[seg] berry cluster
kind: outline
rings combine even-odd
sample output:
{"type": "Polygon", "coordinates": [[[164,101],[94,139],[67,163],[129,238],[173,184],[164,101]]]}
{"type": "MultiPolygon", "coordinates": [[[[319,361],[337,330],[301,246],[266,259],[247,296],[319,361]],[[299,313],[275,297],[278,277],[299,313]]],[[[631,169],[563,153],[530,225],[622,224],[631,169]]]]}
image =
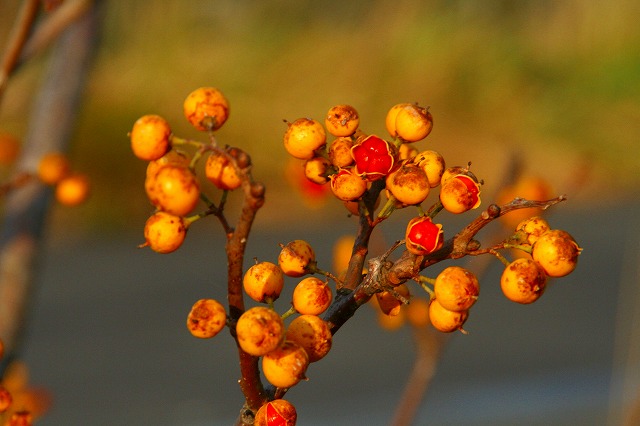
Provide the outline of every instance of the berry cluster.
{"type": "Polygon", "coordinates": [[[181,246],[192,223],[207,216],[216,216],[227,235],[228,307],[210,297],[196,301],[187,316],[186,326],[193,336],[205,339],[214,337],[227,327],[238,346],[241,372],[240,385],[246,401],[241,414],[241,424],[294,425],[297,418],[295,407],[283,398],[288,389],[305,380],[309,365],[324,358],[332,347],[332,337],[360,306],[373,299],[383,319],[405,318],[416,327],[431,325],[441,332],[461,331],[479,295],[479,280],[473,272],[461,266],[447,266],[433,279],[420,274],[430,266],[445,260],[489,253],[506,263],[500,284],[506,297],[518,303],[531,303],[542,295],[549,277],[562,277],[574,270],[581,248],[567,232],[553,229],[538,215],[519,222],[512,236],[485,249],[474,236],[494,219],[529,208],[546,208],[565,199],[529,200],[517,196],[500,206],[492,204],[460,231],[445,239],[444,226],[434,220],[442,212],[461,214],[479,207],[481,182],[467,166],[446,167],[444,157],[435,150],[418,150],[415,144],[430,135],[434,120],[429,110],[416,104],[398,103],[387,112],[385,123],[390,139],[362,131],[358,111],[350,105],[337,105],[329,109],[323,123],[307,117],[288,122],[283,141],[286,151],[301,162],[306,177],[313,185],[327,185],[352,215],[359,216],[357,237],[340,240],[340,251],[348,253],[336,268],[337,276],[318,268],[314,249],[302,238],[281,245],[277,261],[256,260],[246,269],[242,260],[254,215],[264,202],[264,186],[252,180],[250,156],[239,148],[219,146],[213,133],[228,120],[229,103],[218,89],[203,86],[190,94],[183,103],[184,116],[195,128],[209,135],[207,142],[178,138],[163,117],[147,114],[136,121],[129,135],[133,154],[148,162],[144,190],[155,210],[145,223],[145,245],[160,253],[170,253],[181,246]],[[376,226],[389,218],[396,209],[413,208],[417,212],[406,224],[404,235],[381,256],[367,259],[369,238],[376,226]],[[224,211],[228,192],[241,189],[244,205],[237,226],[232,227],[224,211]],[[297,280],[289,300],[290,309],[278,314],[274,303],[281,298],[287,280],[297,280]],[[517,249],[528,255],[510,262],[499,251],[517,249]],[[213,202],[207,193],[207,182],[222,193],[218,202],[213,202]],[[407,282],[416,281],[428,297],[413,295],[407,282]],[[437,187],[439,195],[427,210],[422,206],[437,187]],[[195,172],[200,161],[205,161],[203,179],[195,172]],[[401,244],[406,249],[393,261],[390,257],[401,244]],[[246,295],[256,304],[245,308],[246,295]],[[199,213],[192,213],[200,203],[205,205],[199,213]],[[271,386],[263,387],[262,376],[271,386]]]}

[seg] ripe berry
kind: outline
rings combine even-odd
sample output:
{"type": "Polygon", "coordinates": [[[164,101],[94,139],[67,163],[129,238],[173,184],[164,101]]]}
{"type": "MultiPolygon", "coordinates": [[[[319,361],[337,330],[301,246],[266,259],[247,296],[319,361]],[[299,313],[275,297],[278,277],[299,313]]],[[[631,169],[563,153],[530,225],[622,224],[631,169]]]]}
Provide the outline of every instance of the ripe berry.
{"type": "Polygon", "coordinates": [[[68,175],[70,171],[70,165],[68,159],[64,154],[56,152],[52,152],[44,155],[39,162],[37,172],[39,179],[44,183],[48,185],[53,185],[59,182],[60,180],[68,175]]]}
{"type": "Polygon", "coordinates": [[[357,129],[359,125],[359,115],[355,108],[349,105],[336,105],[329,110],[325,119],[325,127],[329,133],[337,137],[351,136],[357,129]]]}
{"type": "Polygon", "coordinates": [[[143,160],[148,161],[157,160],[166,154],[171,148],[171,144],[170,140],[171,134],[171,129],[167,121],[161,116],[151,114],[140,117],[134,124],[129,136],[132,150],[135,156],[143,160]]]}
{"type": "MultiPolygon", "coordinates": [[[[431,188],[437,187],[441,183],[441,179],[445,169],[445,161],[442,155],[435,151],[427,150],[419,153],[414,157],[413,162],[422,168],[427,176],[431,188]]],[[[406,147],[406,144],[401,145],[406,147]]]]}
{"type": "Polygon", "coordinates": [[[468,317],[468,311],[451,311],[446,309],[439,303],[437,299],[433,299],[430,303],[429,308],[429,318],[433,326],[439,331],[449,333],[458,330],[466,333],[462,328],[468,317]]]}
{"type": "MultiPolygon", "coordinates": [[[[376,293],[376,299],[380,310],[384,315],[395,316],[400,314],[403,303],[392,291],[384,291],[376,293]]],[[[402,284],[394,287],[394,291],[401,296],[407,299],[410,299],[410,292],[408,288],[405,284],[402,284]]]]}
{"type": "Polygon", "coordinates": [[[310,272],[310,267],[315,266],[315,252],[308,242],[301,240],[294,240],[283,246],[278,258],[278,263],[284,274],[291,277],[300,277],[310,272]]]}
{"type": "Polygon", "coordinates": [[[229,114],[229,104],[227,100],[220,90],[212,87],[201,87],[190,93],[184,101],[183,106],[183,112],[188,121],[197,129],[201,131],[213,131],[218,129],[227,121],[229,114]]]}
{"type": "Polygon", "coordinates": [[[14,163],[19,153],[20,149],[20,144],[17,138],[10,134],[5,132],[0,132],[0,165],[8,166],[14,163]]]}
{"type": "Polygon", "coordinates": [[[425,255],[434,252],[443,246],[443,232],[441,224],[434,224],[429,216],[419,216],[410,220],[407,226],[405,236],[405,245],[408,251],[417,255],[425,255]]]}
{"type": "Polygon", "coordinates": [[[386,188],[398,201],[404,205],[416,205],[422,203],[427,197],[430,191],[430,187],[428,178],[423,169],[417,165],[412,163],[406,163],[387,176],[386,181],[386,188]]]}
{"type": "Polygon", "coordinates": [[[535,260],[528,258],[519,258],[509,264],[503,271],[500,282],[503,294],[510,300],[522,304],[529,304],[535,302],[544,292],[546,288],[547,276],[541,266],[535,260]]]}
{"type": "Polygon", "coordinates": [[[332,293],[328,283],[315,277],[307,277],[299,282],[294,289],[292,299],[294,308],[301,314],[318,315],[325,311],[329,306],[332,300],[332,293]]]}
{"type": "Polygon", "coordinates": [[[413,104],[409,104],[399,109],[396,116],[395,125],[396,135],[406,142],[416,142],[426,138],[433,128],[433,117],[427,108],[423,108],[413,104]]]}
{"type": "Polygon", "coordinates": [[[201,299],[193,305],[187,319],[187,327],[194,337],[203,338],[211,338],[218,334],[223,329],[226,324],[226,311],[222,304],[215,300],[211,299],[201,299]]]}
{"type": "Polygon", "coordinates": [[[397,136],[396,125],[396,121],[399,111],[406,107],[412,105],[408,103],[401,103],[395,105],[391,107],[386,116],[385,121],[385,126],[387,130],[391,137],[396,138],[397,136]]]}
{"type": "Polygon", "coordinates": [[[355,162],[355,173],[360,176],[369,181],[374,181],[383,178],[390,173],[395,164],[396,152],[396,148],[388,142],[374,135],[371,135],[357,141],[351,149],[351,153],[355,162]]]}
{"type": "Polygon", "coordinates": [[[284,285],[284,277],[281,269],[273,263],[264,261],[252,266],[248,269],[243,278],[243,287],[246,293],[254,300],[258,302],[275,301],[279,297],[284,285]]]}
{"type": "Polygon", "coordinates": [[[184,216],[191,212],[195,207],[198,202],[200,195],[200,190],[198,181],[195,175],[188,168],[175,165],[167,165],[160,168],[151,179],[152,190],[152,194],[155,198],[151,200],[154,205],[160,209],[178,216],[184,216]]]}
{"type": "Polygon", "coordinates": [[[455,214],[459,214],[478,207],[481,203],[480,196],[480,185],[472,178],[464,174],[459,174],[449,179],[443,183],[440,192],[440,200],[444,208],[448,211],[455,214]]]}
{"type": "Polygon", "coordinates": [[[74,173],[63,178],[57,183],[55,191],[55,197],[58,202],[64,205],[71,206],[75,206],[81,204],[88,198],[90,191],[90,181],[86,175],[78,173],[74,173]]]}
{"type": "Polygon", "coordinates": [[[307,179],[316,184],[321,185],[328,183],[330,179],[329,176],[332,172],[332,166],[329,160],[323,157],[317,156],[311,159],[307,160],[304,164],[304,169],[305,175],[307,179]]]}
{"type": "Polygon", "coordinates": [[[477,279],[473,273],[461,267],[455,266],[445,268],[437,277],[434,287],[435,297],[443,308],[453,311],[466,311],[476,302],[479,294],[479,284],[477,279]]]}
{"type": "Polygon", "coordinates": [[[296,158],[305,160],[315,157],[315,152],[326,144],[326,134],[324,129],[318,121],[307,118],[300,118],[291,123],[287,123],[288,127],[284,135],[284,144],[285,148],[289,154],[296,158]]]}
{"type": "Polygon", "coordinates": [[[295,385],[305,378],[305,374],[309,364],[309,358],[305,349],[296,343],[289,341],[285,341],[281,346],[265,354],[262,359],[262,370],[267,380],[274,386],[280,388],[289,388],[295,385]]]}
{"type": "Polygon", "coordinates": [[[367,189],[367,181],[358,175],[351,169],[341,169],[335,174],[331,175],[330,182],[330,187],[334,195],[339,199],[343,201],[353,201],[359,199],[364,194],[367,189]]]}
{"type": "Polygon", "coordinates": [[[338,137],[329,145],[328,154],[329,159],[333,165],[337,168],[344,168],[349,166],[353,164],[354,160],[351,154],[351,149],[354,145],[354,141],[348,137],[338,137]]]}
{"type": "Polygon", "coordinates": [[[297,413],[295,407],[289,402],[283,399],[275,399],[275,400],[267,402],[261,406],[256,413],[254,420],[254,426],[295,426],[297,421],[297,413]]]}
{"type": "Polygon", "coordinates": [[[236,326],[236,333],[239,346],[247,353],[254,356],[262,356],[274,350],[280,346],[284,340],[285,330],[284,324],[282,318],[273,310],[267,307],[257,306],[249,309],[242,314],[238,320],[236,326]]]}
{"type": "Polygon", "coordinates": [[[516,226],[516,232],[522,234],[522,237],[528,244],[533,245],[537,240],[540,236],[550,229],[548,222],[543,218],[539,216],[536,216],[525,219],[516,226]]]}
{"type": "Polygon", "coordinates": [[[7,410],[11,405],[13,401],[13,399],[11,393],[4,387],[0,386],[0,414],[6,412],[7,410]]]}
{"type": "Polygon", "coordinates": [[[163,211],[159,211],[147,219],[144,229],[145,245],[149,247],[156,252],[161,253],[169,253],[178,249],[182,244],[185,238],[187,230],[187,226],[183,218],[163,211]]]}
{"type": "Polygon", "coordinates": [[[327,355],[331,348],[332,344],[332,334],[328,324],[321,318],[315,315],[300,315],[293,320],[289,325],[286,333],[285,340],[292,341],[304,348],[309,358],[309,362],[315,362],[327,355]]]}
{"type": "Polygon", "coordinates": [[[562,230],[549,230],[539,237],[533,246],[532,256],[542,267],[548,276],[555,277],[560,277],[565,276],[572,272],[577,266],[578,256],[582,250],[570,234],[562,230]]]}
{"type": "Polygon", "coordinates": [[[220,152],[212,152],[207,159],[205,167],[205,176],[218,188],[224,190],[233,190],[237,188],[241,185],[242,181],[234,166],[226,155],[220,152]]]}

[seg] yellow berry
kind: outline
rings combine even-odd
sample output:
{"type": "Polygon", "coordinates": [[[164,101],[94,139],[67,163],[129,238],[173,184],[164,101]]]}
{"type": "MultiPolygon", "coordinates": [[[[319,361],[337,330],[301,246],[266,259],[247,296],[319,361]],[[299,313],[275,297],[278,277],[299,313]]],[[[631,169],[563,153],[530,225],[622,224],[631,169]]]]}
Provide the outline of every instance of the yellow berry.
{"type": "Polygon", "coordinates": [[[210,87],[202,87],[195,90],[188,95],[183,104],[183,112],[188,121],[197,129],[201,131],[211,131],[219,129],[226,121],[229,115],[229,103],[221,91],[216,88],[210,87]]]}
{"type": "Polygon", "coordinates": [[[524,234],[525,239],[528,244],[534,244],[540,236],[550,229],[548,222],[543,218],[539,216],[535,216],[522,220],[516,227],[516,232],[524,234]]]}
{"type": "Polygon", "coordinates": [[[479,294],[479,284],[477,279],[472,272],[464,268],[457,266],[452,266],[444,269],[437,277],[434,286],[435,297],[443,308],[452,311],[466,311],[476,302],[479,294]]]}
{"type": "Polygon", "coordinates": [[[332,300],[332,292],[327,282],[315,277],[307,277],[299,282],[294,289],[292,299],[293,305],[297,312],[303,314],[318,315],[324,312],[329,306],[332,300]]]}
{"type": "Polygon", "coordinates": [[[325,119],[325,126],[328,132],[333,135],[339,137],[350,136],[355,133],[359,125],[359,115],[355,108],[349,105],[344,105],[340,104],[333,107],[329,110],[325,119]]]}
{"type": "Polygon", "coordinates": [[[304,172],[307,179],[314,183],[321,185],[326,184],[329,180],[329,175],[331,171],[332,167],[331,162],[327,159],[323,157],[317,156],[305,161],[304,166],[304,172]]]}
{"type": "Polygon", "coordinates": [[[555,277],[560,277],[565,276],[572,272],[577,266],[578,257],[582,250],[570,234],[562,230],[549,230],[538,238],[533,247],[532,256],[542,267],[548,276],[555,277]]]}
{"type": "Polygon", "coordinates": [[[309,358],[309,362],[315,362],[326,356],[330,350],[332,345],[332,334],[328,324],[321,318],[315,315],[300,315],[293,320],[288,326],[285,339],[296,343],[305,349],[309,358]]]}
{"type": "Polygon", "coordinates": [[[409,103],[401,103],[395,105],[391,107],[386,116],[385,121],[385,126],[387,130],[391,137],[396,138],[397,136],[396,125],[396,121],[399,111],[406,107],[412,105],[409,103]]]}
{"type": "Polygon", "coordinates": [[[430,187],[428,178],[423,169],[417,165],[412,163],[406,163],[387,176],[386,181],[386,188],[399,202],[405,205],[416,205],[422,203],[427,197],[430,191],[430,187]]]}
{"type": "Polygon", "coordinates": [[[90,189],[90,183],[89,179],[85,174],[75,173],[62,178],[56,185],[55,194],[56,200],[63,205],[74,206],[81,204],[89,197],[90,189]]]}
{"type": "Polygon", "coordinates": [[[211,338],[218,334],[223,329],[226,324],[226,311],[222,304],[215,300],[211,299],[201,299],[192,306],[187,318],[187,327],[194,337],[203,338],[211,338]]]}
{"type": "Polygon", "coordinates": [[[275,301],[279,297],[284,285],[284,277],[281,269],[273,263],[264,261],[255,264],[248,269],[243,278],[243,287],[246,293],[254,300],[258,302],[275,301]]]}
{"type": "Polygon", "coordinates": [[[289,154],[296,158],[305,160],[315,157],[315,152],[326,144],[326,134],[324,129],[318,121],[307,118],[300,118],[291,123],[287,123],[288,127],[284,135],[284,144],[285,148],[289,154]]]}
{"type": "Polygon", "coordinates": [[[395,125],[397,136],[405,142],[416,142],[426,138],[433,128],[433,119],[431,114],[427,108],[423,108],[413,104],[409,104],[399,109],[396,116],[395,125]]]}
{"type": "Polygon", "coordinates": [[[242,181],[233,164],[225,154],[218,152],[212,152],[207,159],[205,166],[205,175],[217,188],[224,190],[233,190],[237,188],[241,185],[242,181]]]}
{"type": "Polygon", "coordinates": [[[361,177],[354,173],[352,169],[342,169],[337,173],[331,175],[330,186],[333,193],[337,198],[343,201],[353,201],[359,199],[364,194],[367,189],[367,181],[361,177]]]}
{"type": "Polygon", "coordinates": [[[198,202],[200,197],[200,189],[198,181],[196,177],[188,168],[175,165],[167,165],[160,168],[152,178],[152,192],[155,198],[151,200],[158,208],[178,216],[185,216],[193,210],[198,202]]]}
{"type": "Polygon", "coordinates": [[[403,301],[396,296],[399,295],[406,299],[410,299],[410,292],[406,284],[402,284],[395,287],[393,292],[391,291],[384,291],[376,293],[376,299],[381,312],[386,315],[393,316],[399,315],[403,301]]]}
{"type": "Polygon", "coordinates": [[[346,168],[354,163],[354,159],[351,154],[351,150],[355,142],[349,137],[338,137],[329,145],[328,154],[329,159],[334,166],[338,168],[346,168]]]}
{"type": "Polygon", "coordinates": [[[439,331],[449,333],[458,330],[464,333],[466,333],[462,328],[468,317],[468,311],[451,311],[446,309],[439,303],[437,299],[433,299],[429,306],[429,318],[432,325],[439,331]]]}
{"type": "Polygon", "coordinates": [[[253,356],[262,356],[274,350],[280,346],[284,340],[285,330],[284,324],[282,318],[272,309],[265,307],[258,306],[249,309],[242,314],[238,320],[236,326],[236,332],[238,343],[242,350],[253,356]]]}
{"type": "Polygon", "coordinates": [[[151,114],[140,117],[134,124],[129,136],[132,150],[135,156],[143,160],[150,161],[159,159],[167,153],[171,148],[171,144],[170,140],[171,134],[171,129],[167,121],[161,116],[151,114]]]}
{"type": "Polygon", "coordinates": [[[262,370],[267,380],[274,386],[280,388],[289,388],[295,385],[305,378],[305,374],[309,364],[309,358],[305,349],[296,343],[289,341],[285,341],[281,346],[265,354],[262,359],[262,370]]]}
{"type": "MultiPolygon", "coordinates": [[[[441,183],[441,179],[445,169],[445,161],[442,155],[435,151],[428,150],[418,153],[412,161],[424,170],[429,182],[431,188],[437,187],[441,183]]],[[[407,145],[403,144],[402,147],[407,145]]]]}
{"type": "Polygon", "coordinates": [[[187,230],[187,226],[183,218],[163,211],[159,211],[148,218],[144,227],[145,245],[150,247],[153,250],[159,253],[169,253],[178,249],[182,244],[185,238],[187,230]]]}
{"type": "Polygon", "coordinates": [[[300,277],[310,272],[309,268],[315,263],[315,252],[308,242],[301,240],[294,240],[283,246],[278,258],[278,263],[284,274],[291,277],[300,277]]]}
{"type": "Polygon", "coordinates": [[[546,288],[547,277],[544,270],[535,260],[528,258],[519,258],[509,264],[502,273],[500,283],[503,294],[510,300],[522,304],[530,304],[537,300],[544,292],[546,288]]]}

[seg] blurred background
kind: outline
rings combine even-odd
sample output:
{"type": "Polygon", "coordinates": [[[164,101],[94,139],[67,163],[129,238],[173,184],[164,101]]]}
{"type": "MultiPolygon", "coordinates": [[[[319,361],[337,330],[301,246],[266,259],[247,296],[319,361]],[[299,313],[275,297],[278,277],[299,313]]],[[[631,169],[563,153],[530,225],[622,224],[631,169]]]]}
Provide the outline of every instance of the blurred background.
{"type": "MultiPolygon", "coordinates": [[[[142,187],[146,165],[131,154],[127,133],[138,116],[154,112],[165,117],[179,136],[202,138],[182,117],[182,100],[197,86],[218,86],[231,102],[231,118],[217,134],[220,142],[240,147],[252,155],[255,177],[267,184],[267,203],[260,213],[247,256],[276,259],[279,243],[294,238],[308,238],[329,263],[332,244],[341,235],[355,232],[356,222],[332,196],[302,196],[297,163],[290,163],[281,143],[286,121],[305,116],[320,119],[333,104],[349,103],[358,109],[364,131],[383,135],[386,111],[397,102],[417,102],[431,108],[435,130],[417,147],[442,152],[449,166],[471,163],[474,173],[485,180],[483,201],[489,203],[505,184],[515,158],[522,160],[520,171],[550,180],[556,193],[570,198],[549,213],[551,226],[568,230],[584,248],[577,271],[556,284],[533,306],[512,306],[498,293],[499,263],[486,270],[482,299],[469,322],[470,335],[451,338],[417,424],[622,424],[622,413],[637,396],[638,325],[638,206],[640,154],[640,6],[635,0],[487,1],[236,1],[105,1],[102,37],[82,100],[80,117],[69,152],[74,166],[90,175],[93,187],[91,202],[73,209],[52,206],[25,352],[33,382],[51,390],[55,405],[40,424],[230,424],[241,401],[231,340],[226,335],[211,342],[193,341],[184,328],[184,319],[193,301],[203,297],[224,297],[224,236],[215,220],[199,222],[179,252],[165,256],[137,249],[150,208],[142,187]]],[[[338,333],[333,354],[309,371],[311,380],[289,394],[299,408],[300,424],[388,424],[413,359],[409,330],[388,333],[375,327],[373,314],[365,309],[338,333]]],[[[23,66],[10,82],[0,110],[0,128],[22,138],[47,59],[46,54],[23,66]]],[[[20,1],[0,2],[0,41],[6,39],[20,1]]],[[[402,212],[379,232],[380,247],[403,236],[402,212]]],[[[472,215],[445,219],[447,227],[462,226],[472,215]]]]}

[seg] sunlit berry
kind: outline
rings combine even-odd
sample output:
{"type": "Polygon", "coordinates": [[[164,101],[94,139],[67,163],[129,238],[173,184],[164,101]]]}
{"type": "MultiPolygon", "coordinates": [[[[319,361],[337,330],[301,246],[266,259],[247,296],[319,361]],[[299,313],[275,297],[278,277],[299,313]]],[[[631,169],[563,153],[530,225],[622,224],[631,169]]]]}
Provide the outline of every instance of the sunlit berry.
{"type": "Polygon", "coordinates": [[[429,319],[434,328],[442,332],[449,333],[458,330],[466,334],[466,332],[462,327],[468,318],[468,311],[451,311],[446,309],[439,303],[437,299],[433,299],[430,303],[429,308],[429,319]]]}
{"type": "Polygon", "coordinates": [[[91,184],[89,179],[86,175],[79,173],[75,173],[67,175],[56,184],[55,195],[56,200],[60,203],[67,206],[76,206],[86,201],[89,196],[91,184]]]}
{"type": "Polygon", "coordinates": [[[302,314],[319,315],[325,311],[329,306],[332,300],[332,292],[327,282],[315,277],[307,277],[299,282],[294,289],[292,298],[293,306],[297,312],[302,314]]]}
{"type": "Polygon", "coordinates": [[[544,292],[546,288],[547,276],[544,270],[536,261],[530,258],[519,258],[510,263],[503,271],[500,282],[503,294],[510,300],[522,304],[529,304],[535,302],[544,292]]]}
{"type": "MultiPolygon", "coordinates": [[[[422,168],[427,176],[431,188],[437,187],[441,182],[442,175],[444,174],[445,168],[445,161],[442,155],[435,151],[431,150],[426,150],[415,155],[413,162],[422,168]]],[[[401,145],[406,147],[406,144],[401,145]]]]}
{"type": "Polygon", "coordinates": [[[351,154],[351,149],[355,142],[349,137],[338,137],[329,145],[328,154],[329,159],[336,168],[344,168],[353,164],[354,160],[351,154]]]}
{"type": "Polygon", "coordinates": [[[435,251],[442,247],[444,235],[441,224],[434,224],[429,216],[419,216],[410,220],[407,226],[405,234],[405,245],[408,251],[417,255],[426,255],[435,251]]]}
{"type": "Polygon", "coordinates": [[[353,201],[359,199],[364,194],[367,189],[367,181],[353,171],[350,167],[349,169],[341,169],[336,173],[331,176],[330,183],[330,187],[334,195],[339,199],[343,201],[353,201]]]}
{"type": "Polygon", "coordinates": [[[397,295],[399,295],[406,299],[410,299],[410,292],[406,284],[401,284],[393,288],[393,291],[388,290],[376,293],[376,298],[380,311],[386,315],[395,316],[399,314],[404,303],[397,295]]]}
{"type": "Polygon", "coordinates": [[[160,168],[152,178],[153,191],[152,192],[155,198],[151,200],[154,205],[160,209],[178,216],[185,216],[193,210],[198,202],[200,197],[200,190],[199,183],[195,175],[188,168],[174,165],[167,165],[160,168]]]}
{"type": "Polygon", "coordinates": [[[129,135],[132,149],[135,156],[143,160],[150,161],[159,159],[167,153],[171,148],[171,144],[170,140],[171,134],[171,129],[168,122],[161,116],[153,114],[141,116],[135,123],[129,135]]]}
{"type": "Polygon", "coordinates": [[[539,216],[534,216],[529,218],[525,219],[516,226],[516,232],[522,234],[522,238],[530,245],[534,244],[540,236],[550,229],[548,222],[543,218],[539,216]]]}
{"type": "Polygon", "coordinates": [[[38,164],[37,174],[39,179],[44,183],[48,185],[53,185],[59,182],[60,180],[68,175],[70,171],[70,166],[69,161],[63,153],[54,152],[43,155],[38,164]]]}
{"type": "Polygon", "coordinates": [[[145,246],[149,246],[154,251],[160,253],[169,253],[178,249],[184,241],[187,230],[187,226],[183,218],[160,210],[148,218],[145,224],[144,231],[145,241],[145,246]]]}
{"type": "Polygon", "coordinates": [[[479,283],[475,275],[470,271],[464,268],[457,266],[451,266],[444,269],[437,277],[434,286],[435,297],[443,308],[453,311],[466,311],[476,302],[479,294],[479,283]]]}
{"type": "Polygon", "coordinates": [[[421,328],[425,327],[430,323],[429,318],[429,302],[426,298],[420,297],[413,297],[410,302],[405,308],[406,318],[409,323],[413,326],[417,328],[421,328]]]}
{"type": "Polygon", "coordinates": [[[385,119],[385,126],[388,132],[392,138],[397,138],[396,123],[396,119],[398,114],[400,110],[407,106],[411,106],[411,103],[400,103],[391,107],[388,112],[385,119]]]}
{"type": "Polygon", "coordinates": [[[325,357],[331,349],[332,343],[332,334],[327,322],[315,315],[300,315],[293,320],[289,325],[286,333],[285,340],[292,341],[303,347],[309,356],[309,362],[315,362],[325,357]]]}
{"type": "Polygon", "coordinates": [[[278,263],[284,274],[291,277],[299,277],[311,272],[310,268],[312,268],[315,264],[315,252],[309,243],[303,240],[293,240],[282,247],[282,249],[278,257],[278,263]]]}
{"type": "Polygon", "coordinates": [[[213,131],[218,129],[227,121],[229,114],[229,103],[221,91],[216,88],[210,87],[200,87],[189,94],[184,101],[183,106],[184,117],[197,129],[201,131],[213,131]]]}
{"type": "Polygon", "coordinates": [[[370,181],[374,181],[383,178],[390,173],[395,164],[396,152],[395,146],[384,140],[374,135],[370,135],[365,137],[357,142],[350,150],[355,162],[355,173],[370,181]]]}
{"type": "Polygon", "coordinates": [[[452,166],[446,168],[443,173],[441,179],[441,185],[443,185],[452,178],[461,174],[471,177],[474,181],[478,182],[479,181],[473,172],[470,171],[469,166],[452,166]]]}
{"type": "Polygon", "coordinates": [[[8,166],[14,163],[20,151],[20,143],[18,139],[9,133],[0,131],[0,165],[4,166],[8,166]]]}
{"type": "Polygon", "coordinates": [[[236,332],[238,343],[242,350],[253,356],[262,356],[280,347],[284,340],[285,328],[282,318],[278,313],[268,307],[257,306],[249,309],[242,314],[238,320],[236,326],[236,332]]]}
{"type": "Polygon", "coordinates": [[[571,235],[567,231],[551,229],[547,231],[539,237],[533,246],[532,256],[542,267],[548,276],[555,277],[560,277],[565,276],[572,272],[577,266],[578,257],[582,250],[571,235]]]}
{"type": "Polygon", "coordinates": [[[275,400],[267,402],[260,407],[256,413],[253,425],[256,426],[295,426],[297,421],[297,413],[295,407],[289,402],[283,399],[275,399],[275,400]]]}
{"type": "Polygon", "coordinates": [[[307,179],[314,183],[321,185],[328,183],[330,179],[329,175],[333,173],[334,170],[330,161],[323,157],[318,156],[308,160],[304,162],[304,172],[307,179]]]}
{"type": "Polygon", "coordinates": [[[355,108],[349,105],[340,104],[333,107],[328,111],[325,120],[325,126],[328,132],[333,135],[339,137],[349,136],[355,133],[359,125],[359,115],[355,108]]]}
{"type": "Polygon", "coordinates": [[[398,110],[395,121],[396,135],[406,142],[417,142],[427,137],[433,128],[433,118],[428,109],[413,104],[409,104],[398,110]]]}
{"type": "Polygon", "coordinates": [[[452,177],[442,184],[440,191],[440,200],[444,208],[450,213],[459,214],[475,208],[479,207],[481,203],[480,194],[480,185],[472,178],[464,174],[460,174],[452,177]]]}
{"type": "Polygon", "coordinates": [[[243,287],[248,296],[257,302],[276,301],[281,294],[284,284],[284,276],[282,271],[279,266],[271,262],[263,261],[253,265],[248,269],[243,278],[243,287]]]}
{"type": "Polygon", "coordinates": [[[386,187],[396,200],[404,205],[416,205],[421,203],[429,196],[430,188],[428,178],[423,169],[417,165],[412,163],[405,163],[386,177],[386,187]]]}
{"type": "Polygon", "coordinates": [[[242,180],[233,164],[225,154],[220,152],[212,152],[208,157],[205,166],[205,175],[209,181],[213,183],[218,188],[224,190],[233,190],[241,186],[242,180]]]}
{"type": "Polygon", "coordinates": [[[262,359],[262,370],[266,379],[274,386],[280,388],[290,388],[306,378],[305,374],[309,364],[309,358],[304,348],[295,342],[289,341],[285,341],[281,346],[265,354],[262,359]]]}
{"type": "Polygon", "coordinates": [[[313,119],[307,118],[300,118],[291,123],[287,123],[288,127],[284,135],[284,146],[289,154],[296,158],[306,160],[314,157],[316,151],[324,146],[326,142],[326,134],[324,128],[321,123],[313,119]]]}
{"type": "Polygon", "coordinates": [[[192,307],[187,318],[187,327],[192,335],[199,338],[211,338],[217,335],[223,329],[226,324],[226,312],[224,306],[214,299],[200,299],[192,307]]]}

